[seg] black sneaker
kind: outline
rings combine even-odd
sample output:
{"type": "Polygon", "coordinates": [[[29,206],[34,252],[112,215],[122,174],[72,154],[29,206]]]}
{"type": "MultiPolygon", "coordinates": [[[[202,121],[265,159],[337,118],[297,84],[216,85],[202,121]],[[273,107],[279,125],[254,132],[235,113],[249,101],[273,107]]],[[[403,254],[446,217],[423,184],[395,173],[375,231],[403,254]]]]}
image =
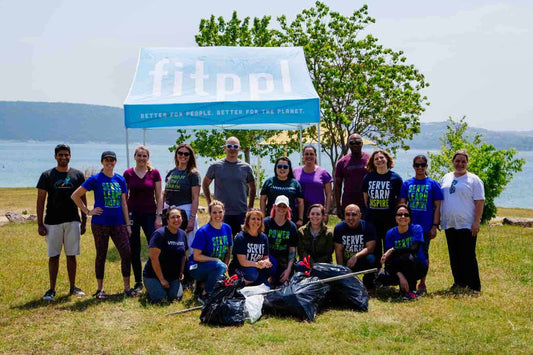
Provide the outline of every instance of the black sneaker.
{"type": "Polygon", "coordinates": [[[143,289],[143,283],[141,282],[137,282],[136,284],[135,282],[134,288],[133,288],[136,293],[141,293],[143,289]]]}
{"type": "Polygon", "coordinates": [[[79,287],[75,286],[72,286],[69,293],[70,295],[74,295],[78,297],[82,297],[86,295],[85,294],[79,287]]]}
{"type": "Polygon", "coordinates": [[[55,290],[51,289],[50,289],[44,294],[43,299],[43,300],[48,301],[53,301],[56,293],[55,290]]]}
{"type": "Polygon", "coordinates": [[[104,300],[107,299],[107,294],[103,291],[105,290],[97,290],[93,295],[96,299],[100,300],[104,300]]]}

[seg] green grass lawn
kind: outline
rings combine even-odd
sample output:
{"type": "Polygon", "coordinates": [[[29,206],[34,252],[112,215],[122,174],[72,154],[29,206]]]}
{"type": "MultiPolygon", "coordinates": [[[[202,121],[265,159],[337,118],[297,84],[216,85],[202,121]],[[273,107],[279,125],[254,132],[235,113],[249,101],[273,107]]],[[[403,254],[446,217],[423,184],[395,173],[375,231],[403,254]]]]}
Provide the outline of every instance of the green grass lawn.
{"type": "MultiPolygon", "coordinates": [[[[198,305],[187,291],[182,302],[156,306],[147,303],[146,298],[124,299],[121,294],[120,259],[114,247],[109,248],[105,282],[106,291],[114,295],[105,301],[97,301],[89,296],[79,299],[67,296],[68,286],[64,257],[62,255],[55,302],[49,303],[40,299],[48,287],[46,248],[44,239],[38,235],[36,224],[17,225],[9,224],[0,227],[0,255],[3,262],[0,281],[0,353],[52,352],[56,353],[75,352],[99,353],[164,352],[250,353],[258,351],[276,353],[352,353],[356,352],[443,353],[533,353],[533,230],[507,226],[483,226],[478,239],[478,256],[483,291],[480,296],[452,295],[446,291],[452,283],[444,234],[440,233],[430,246],[431,264],[427,281],[429,294],[416,302],[398,302],[392,293],[383,292],[370,299],[368,314],[339,310],[327,310],[318,315],[314,323],[300,322],[291,318],[265,316],[256,323],[236,328],[211,327],[199,324],[199,311],[173,316],[164,316],[169,312],[198,305]]],[[[96,290],[94,274],[94,243],[89,230],[82,238],[82,253],[78,259],[78,284],[88,295],[96,290]]],[[[0,207],[5,204],[26,208],[27,199],[3,198],[0,207]]],[[[148,254],[144,245],[144,260],[148,254]]],[[[34,206],[34,200],[27,206],[34,206]]]]}

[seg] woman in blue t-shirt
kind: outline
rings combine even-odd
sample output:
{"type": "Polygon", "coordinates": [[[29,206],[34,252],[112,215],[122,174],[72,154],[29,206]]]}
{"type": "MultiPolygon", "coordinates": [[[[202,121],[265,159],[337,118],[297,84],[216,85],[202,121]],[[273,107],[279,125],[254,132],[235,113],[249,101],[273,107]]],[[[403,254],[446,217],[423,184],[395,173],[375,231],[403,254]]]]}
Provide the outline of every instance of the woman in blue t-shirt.
{"type": "Polygon", "coordinates": [[[230,274],[234,272],[243,277],[246,285],[258,285],[263,283],[267,283],[267,280],[275,270],[272,270],[272,264],[269,258],[269,246],[267,236],[263,233],[264,229],[263,214],[257,210],[253,210],[246,213],[243,229],[235,238],[233,252],[233,258],[230,267],[230,274]]]}
{"type": "Polygon", "coordinates": [[[205,281],[205,292],[199,296],[202,301],[212,292],[217,280],[223,277],[226,272],[230,259],[232,242],[232,232],[231,227],[227,224],[222,222],[224,217],[225,210],[222,201],[214,200],[208,205],[208,211],[210,218],[208,223],[198,229],[191,247],[193,250],[192,259],[188,262],[189,273],[196,281],[205,281]]]}
{"type": "Polygon", "coordinates": [[[426,275],[428,267],[422,246],[424,240],[422,226],[410,223],[412,214],[410,208],[404,204],[399,204],[395,209],[395,218],[398,226],[388,230],[385,240],[385,247],[387,250],[383,255],[380,262],[385,264],[385,268],[378,275],[375,283],[385,285],[399,285],[401,293],[405,299],[415,299],[419,296],[416,290],[416,282],[426,275]]]}
{"type": "Polygon", "coordinates": [[[95,269],[97,284],[97,290],[93,297],[102,300],[108,298],[103,288],[103,281],[109,240],[110,236],[121,257],[121,267],[125,296],[132,297],[137,295],[136,291],[130,288],[131,258],[131,251],[129,241],[131,234],[131,229],[129,221],[127,202],[127,188],[125,179],[119,174],[114,173],[114,168],[116,164],[116,154],[111,151],[104,151],[101,156],[101,161],[103,168],[100,172],[88,178],[71,196],[73,200],[84,214],[91,216],[91,228],[95,243],[96,250],[95,269]],[[94,208],[90,211],[81,199],[87,191],[94,191],[94,208]]]}
{"type": "Polygon", "coordinates": [[[158,229],[154,231],[150,239],[149,248],[149,259],[146,264],[143,272],[144,282],[149,298],[152,303],[156,303],[166,299],[170,301],[181,298],[183,291],[180,281],[183,280],[183,274],[186,257],[185,253],[188,248],[186,235],[184,231],[179,228],[182,222],[182,211],[175,207],[170,207],[166,212],[166,216],[167,226],[158,229]]]}

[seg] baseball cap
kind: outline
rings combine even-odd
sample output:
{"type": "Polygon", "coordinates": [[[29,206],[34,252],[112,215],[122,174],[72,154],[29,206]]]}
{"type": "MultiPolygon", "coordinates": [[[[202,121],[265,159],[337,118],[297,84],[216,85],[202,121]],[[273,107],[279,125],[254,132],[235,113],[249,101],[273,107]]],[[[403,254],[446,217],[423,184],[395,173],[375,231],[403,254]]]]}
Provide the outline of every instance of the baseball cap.
{"type": "Polygon", "coordinates": [[[288,207],[290,206],[289,204],[289,200],[287,196],[283,195],[278,195],[273,205],[284,204],[288,207]]]}
{"type": "Polygon", "coordinates": [[[101,161],[103,161],[105,157],[114,158],[112,159],[117,160],[115,152],[111,151],[104,151],[101,156],[101,161]]]}

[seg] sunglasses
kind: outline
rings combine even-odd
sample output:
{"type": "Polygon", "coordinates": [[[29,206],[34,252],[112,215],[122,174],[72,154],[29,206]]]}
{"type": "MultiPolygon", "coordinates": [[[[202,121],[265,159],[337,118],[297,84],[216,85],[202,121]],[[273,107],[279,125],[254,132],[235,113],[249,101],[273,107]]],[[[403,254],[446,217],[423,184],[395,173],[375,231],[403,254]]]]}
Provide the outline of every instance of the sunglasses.
{"type": "Polygon", "coordinates": [[[285,164],[278,164],[276,167],[279,169],[289,169],[290,166],[285,164]]]}
{"type": "Polygon", "coordinates": [[[349,145],[354,145],[358,146],[363,144],[363,142],[361,141],[349,141],[349,145]]]}
{"type": "Polygon", "coordinates": [[[178,150],[177,155],[182,156],[189,157],[191,154],[188,152],[179,151],[178,150]]]}
{"type": "Polygon", "coordinates": [[[414,163],[413,166],[414,168],[418,168],[422,167],[423,168],[427,167],[427,164],[425,163],[414,163]]]}
{"type": "Polygon", "coordinates": [[[453,180],[449,190],[450,194],[452,194],[456,191],[456,187],[455,186],[458,182],[457,180],[453,180]]]}
{"type": "Polygon", "coordinates": [[[239,149],[240,146],[237,144],[227,144],[226,147],[228,149],[239,149]]]}
{"type": "Polygon", "coordinates": [[[397,213],[396,216],[399,217],[410,217],[410,214],[408,213],[397,213]]]}

